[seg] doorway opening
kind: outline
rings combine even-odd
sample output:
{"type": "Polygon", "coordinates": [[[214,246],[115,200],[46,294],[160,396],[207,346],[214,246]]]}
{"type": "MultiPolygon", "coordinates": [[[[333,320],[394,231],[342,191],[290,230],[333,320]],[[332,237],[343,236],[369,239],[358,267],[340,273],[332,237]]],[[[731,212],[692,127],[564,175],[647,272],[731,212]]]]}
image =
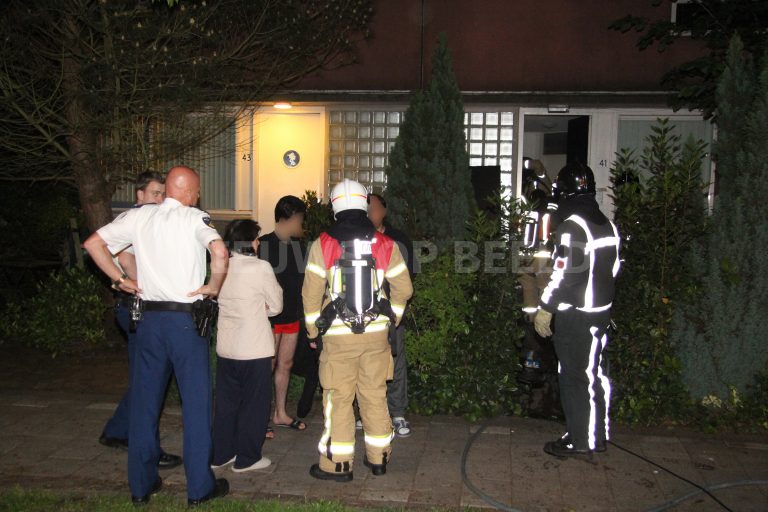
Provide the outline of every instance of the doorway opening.
{"type": "Polygon", "coordinates": [[[522,150],[523,161],[530,160],[538,160],[541,165],[536,164],[537,169],[544,169],[549,180],[554,181],[560,169],[571,161],[578,161],[586,165],[588,160],[589,150],[589,136],[590,116],[586,115],[525,115],[522,150]]]}

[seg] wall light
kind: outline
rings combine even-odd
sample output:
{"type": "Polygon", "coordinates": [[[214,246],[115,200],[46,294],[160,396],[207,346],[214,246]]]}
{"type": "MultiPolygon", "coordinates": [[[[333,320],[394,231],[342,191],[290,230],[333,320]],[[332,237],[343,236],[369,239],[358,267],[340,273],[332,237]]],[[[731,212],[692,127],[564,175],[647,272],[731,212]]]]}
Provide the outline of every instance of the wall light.
{"type": "Polygon", "coordinates": [[[290,109],[292,108],[292,104],[288,102],[276,102],[273,106],[274,108],[283,110],[290,109]]]}
{"type": "Polygon", "coordinates": [[[568,113],[569,111],[569,105],[561,104],[551,104],[553,105],[548,105],[548,113],[568,113]]]}

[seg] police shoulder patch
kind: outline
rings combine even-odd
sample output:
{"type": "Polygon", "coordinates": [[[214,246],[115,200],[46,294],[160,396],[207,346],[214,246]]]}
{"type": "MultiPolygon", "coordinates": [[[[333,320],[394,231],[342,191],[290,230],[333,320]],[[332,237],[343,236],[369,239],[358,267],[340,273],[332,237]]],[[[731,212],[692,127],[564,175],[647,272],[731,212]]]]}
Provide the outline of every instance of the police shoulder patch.
{"type": "Polygon", "coordinates": [[[192,208],[199,211],[201,215],[201,219],[207,226],[214,227],[211,218],[210,214],[206,211],[196,206],[189,206],[192,208]]]}

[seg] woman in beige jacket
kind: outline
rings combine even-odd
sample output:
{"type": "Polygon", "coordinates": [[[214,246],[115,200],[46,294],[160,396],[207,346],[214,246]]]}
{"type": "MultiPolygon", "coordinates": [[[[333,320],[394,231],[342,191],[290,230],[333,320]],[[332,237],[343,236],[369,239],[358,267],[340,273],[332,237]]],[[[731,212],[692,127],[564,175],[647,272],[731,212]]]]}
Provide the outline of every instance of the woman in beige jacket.
{"type": "Polygon", "coordinates": [[[213,457],[212,468],[218,468],[231,464],[234,472],[242,472],[269,467],[271,461],[261,455],[272,399],[271,377],[274,352],[274,338],[268,317],[279,314],[282,309],[282,290],[269,263],[257,257],[259,225],[251,219],[231,221],[225,232],[224,239],[229,248],[231,256],[228,273],[219,293],[219,313],[217,337],[217,367],[215,401],[213,457]]]}

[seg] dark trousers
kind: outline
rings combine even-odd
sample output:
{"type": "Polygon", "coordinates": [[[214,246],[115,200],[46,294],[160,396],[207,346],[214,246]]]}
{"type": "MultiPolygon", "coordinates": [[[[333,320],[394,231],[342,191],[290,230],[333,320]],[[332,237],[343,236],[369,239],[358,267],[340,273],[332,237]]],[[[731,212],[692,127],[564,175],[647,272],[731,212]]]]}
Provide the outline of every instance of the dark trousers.
{"type": "Polygon", "coordinates": [[[251,466],[262,458],[262,451],[272,399],[272,357],[248,360],[239,360],[217,357],[213,449],[213,465],[222,465],[237,456],[233,467],[244,468],[251,466]]]}
{"type": "Polygon", "coordinates": [[[176,374],[182,405],[182,416],[184,427],[183,455],[187,485],[188,499],[200,499],[212,491],[214,487],[214,477],[210,467],[212,447],[211,430],[211,394],[209,356],[209,339],[198,336],[191,314],[182,312],[144,311],[144,318],[138,325],[136,332],[134,358],[132,368],[128,463],[129,484],[132,496],[143,496],[149,493],[158,477],[157,464],[160,454],[157,430],[167,384],[172,371],[176,374]]]}
{"type": "Polygon", "coordinates": [[[297,404],[297,418],[306,418],[311,411],[319,383],[319,377],[318,372],[316,369],[315,372],[311,373],[306,376],[301,395],[297,404]]]}
{"type": "Polygon", "coordinates": [[[573,309],[559,311],[555,318],[554,346],[559,362],[559,383],[562,406],[566,418],[567,428],[571,436],[574,447],[578,449],[594,449],[596,441],[606,441],[609,437],[608,406],[610,402],[610,384],[602,369],[602,351],[607,343],[607,330],[610,320],[610,312],[594,313],[586,313],[573,309]]]}
{"type": "Polygon", "coordinates": [[[302,393],[297,405],[297,418],[306,418],[311,411],[319,384],[319,355],[318,350],[310,348],[307,336],[306,329],[302,326],[299,336],[293,365],[291,373],[305,378],[302,393]]]}
{"type": "MultiPolygon", "coordinates": [[[[103,433],[106,437],[128,440],[129,436],[130,402],[131,388],[131,376],[133,360],[133,352],[135,344],[135,333],[130,331],[129,325],[130,315],[129,307],[119,303],[115,308],[115,314],[117,323],[126,336],[127,340],[128,354],[129,384],[114,413],[104,426],[103,433]]],[[[156,433],[159,445],[159,430],[156,433]]]]}
{"type": "MultiPolygon", "coordinates": [[[[108,437],[127,440],[129,427],[130,397],[131,390],[129,377],[129,383],[128,387],[111,418],[107,422],[103,430],[103,434],[108,437]]],[[[131,333],[129,329],[129,308],[119,303],[115,308],[115,316],[119,327],[125,334],[127,338],[129,369],[129,376],[131,371],[133,356],[134,341],[135,333],[131,333]]]]}
{"type": "Polygon", "coordinates": [[[387,384],[388,389],[387,392],[388,408],[391,417],[404,417],[408,406],[408,375],[405,342],[405,326],[401,323],[399,326],[390,328],[390,343],[394,343],[396,354],[394,358],[394,379],[387,384]]]}

